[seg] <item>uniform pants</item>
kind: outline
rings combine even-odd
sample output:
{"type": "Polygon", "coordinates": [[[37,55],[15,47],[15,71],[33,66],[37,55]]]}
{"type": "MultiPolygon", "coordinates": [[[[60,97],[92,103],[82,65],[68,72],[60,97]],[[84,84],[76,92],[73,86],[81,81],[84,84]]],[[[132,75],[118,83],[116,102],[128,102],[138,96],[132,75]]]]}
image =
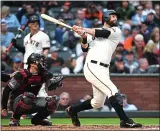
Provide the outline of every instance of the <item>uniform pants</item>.
{"type": "Polygon", "coordinates": [[[54,112],[48,111],[46,104],[47,106],[47,102],[45,98],[46,97],[36,97],[32,104],[30,105],[31,107],[30,109],[20,108],[21,107],[16,108],[17,105],[22,98],[21,99],[22,95],[19,95],[13,102],[13,104],[11,105],[13,112],[13,117],[16,119],[18,119],[22,116],[20,115],[27,114],[37,113],[37,114],[39,113],[41,118],[43,119],[47,117],[48,116],[54,112]]]}
{"type": "Polygon", "coordinates": [[[103,106],[106,98],[108,95],[108,98],[112,96],[113,95],[115,95],[115,93],[118,93],[118,89],[117,88],[112,82],[110,79],[109,72],[109,67],[104,67],[100,65],[98,64],[100,63],[94,64],[95,63],[86,62],[84,66],[84,75],[87,81],[91,83],[92,84],[93,92],[93,99],[91,100],[91,104],[94,109],[95,109],[99,108],[103,106]]]}

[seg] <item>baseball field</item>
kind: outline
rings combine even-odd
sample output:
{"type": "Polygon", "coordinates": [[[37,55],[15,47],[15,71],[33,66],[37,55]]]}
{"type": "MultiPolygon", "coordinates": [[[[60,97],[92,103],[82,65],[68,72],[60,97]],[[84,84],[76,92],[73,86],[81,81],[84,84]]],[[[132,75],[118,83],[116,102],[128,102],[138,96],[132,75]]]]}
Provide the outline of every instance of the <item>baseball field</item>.
{"type": "Polygon", "coordinates": [[[143,126],[142,128],[128,129],[124,129],[119,127],[119,119],[115,118],[82,118],[80,119],[82,126],[80,127],[74,127],[72,124],[70,119],[68,118],[54,118],[56,119],[51,119],[52,123],[53,121],[53,126],[46,126],[48,127],[42,126],[35,126],[31,125],[30,120],[31,119],[27,119],[21,120],[21,126],[19,127],[8,127],[9,119],[2,119],[1,123],[2,125],[2,131],[10,131],[12,130],[17,131],[21,130],[26,131],[37,130],[46,131],[50,130],[51,131],[66,130],[64,131],[77,130],[75,131],[88,130],[94,131],[101,130],[108,130],[106,131],[115,130],[146,130],[150,131],[155,130],[159,130],[159,118],[134,118],[135,121],[143,124],[143,126]]]}

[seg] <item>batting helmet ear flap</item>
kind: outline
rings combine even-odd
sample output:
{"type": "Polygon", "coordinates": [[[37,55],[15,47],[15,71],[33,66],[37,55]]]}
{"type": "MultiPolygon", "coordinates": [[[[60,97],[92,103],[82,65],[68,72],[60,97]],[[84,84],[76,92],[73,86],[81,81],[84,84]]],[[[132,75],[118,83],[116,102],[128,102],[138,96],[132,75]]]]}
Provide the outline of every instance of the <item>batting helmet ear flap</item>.
{"type": "Polygon", "coordinates": [[[110,20],[110,16],[108,11],[106,12],[104,12],[102,16],[102,24],[104,24],[104,22],[108,22],[110,20]]]}

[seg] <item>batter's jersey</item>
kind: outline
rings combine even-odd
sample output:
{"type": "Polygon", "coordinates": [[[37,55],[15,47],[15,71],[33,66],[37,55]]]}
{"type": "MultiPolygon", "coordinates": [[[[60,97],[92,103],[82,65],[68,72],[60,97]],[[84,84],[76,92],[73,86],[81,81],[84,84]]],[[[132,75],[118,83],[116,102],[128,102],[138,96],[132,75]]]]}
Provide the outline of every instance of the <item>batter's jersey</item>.
{"type": "MultiPolygon", "coordinates": [[[[87,42],[89,45],[89,50],[86,58],[86,62],[91,62],[89,61],[94,60],[107,64],[109,64],[111,60],[112,56],[112,55],[120,41],[121,36],[122,32],[121,32],[120,28],[116,27],[110,27],[112,28],[108,28],[106,29],[111,31],[111,33],[108,38],[104,38],[100,37],[96,38],[97,37],[92,37],[91,35],[87,35],[87,42]]],[[[102,27],[101,29],[103,29],[102,27]]]]}
{"type": "Polygon", "coordinates": [[[50,48],[50,40],[48,35],[41,31],[39,31],[39,32],[35,34],[34,34],[32,37],[30,32],[26,37],[25,35],[24,42],[25,51],[24,58],[24,63],[26,63],[28,58],[32,53],[36,53],[43,54],[43,48],[50,48]]]}

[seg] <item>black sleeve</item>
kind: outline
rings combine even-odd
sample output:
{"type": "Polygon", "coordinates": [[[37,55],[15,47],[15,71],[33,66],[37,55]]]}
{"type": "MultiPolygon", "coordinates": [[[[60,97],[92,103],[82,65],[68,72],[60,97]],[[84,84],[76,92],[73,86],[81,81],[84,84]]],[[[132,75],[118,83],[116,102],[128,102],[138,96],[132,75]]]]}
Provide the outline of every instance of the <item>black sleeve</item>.
{"type": "Polygon", "coordinates": [[[88,52],[89,48],[89,43],[87,48],[84,48],[81,46],[82,51],[84,52],[88,52]]]}
{"type": "Polygon", "coordinates": [[[104,31],[104,29],[102,30],[95,29],[95,37],[99,37],[108,38],[111,33],[110,31],[105,29],[104,31]]]}
{"type": "Polygon", "coordinates": [[[22,52],[24,55],[25,51],[25,47],[21,46],[17,44],[15,44],[14,47],[18,49],[18,51],[22,52]]]}
{"type": "Polygon", "coordinates": [[[1,72],[1,81],[6,82],[10,79],[10,75],[7,74],[2,71],[1,72]]]}
{"type": "Polygon", "coordinates": [[[43,51],[47,49],[49,49],[49,47],[45,47],[44,49],[43,47],[43,51]]]}
{"type": "Polygon", "coordinates": [[[2,103],[2,109],[7,109],[7,105],[10,92],[12,91],[10,87],[8,86],[7,85],[3,91],[2,101],[1,105],[2,103]]]}

